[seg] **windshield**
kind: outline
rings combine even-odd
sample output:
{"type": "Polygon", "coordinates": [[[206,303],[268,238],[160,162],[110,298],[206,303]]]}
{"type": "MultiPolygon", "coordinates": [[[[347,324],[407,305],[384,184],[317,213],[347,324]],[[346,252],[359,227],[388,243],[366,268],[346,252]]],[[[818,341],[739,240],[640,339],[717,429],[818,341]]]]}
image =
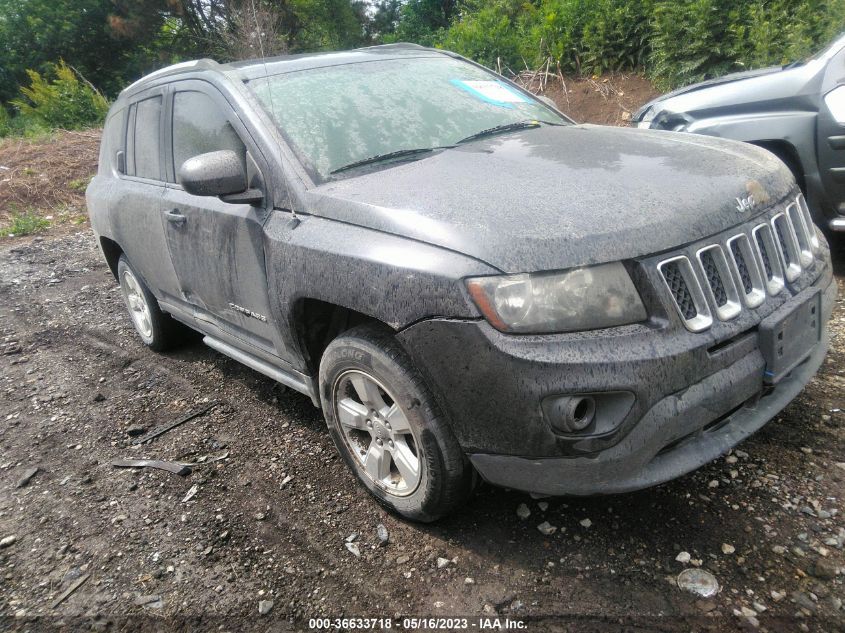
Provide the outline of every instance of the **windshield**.
{"type": "MultiPolygon", "coordinates": [[[[538,120],[561,124],[569,122],[546,106],[479,67],[447,56],[437,56],[363,62],[298,71],[252,80],[249,84],[315,180],[347,176],[346,171],[331,177],[332,172],[360,161],[397,152],[450,146],[479,132],[507,124],[538,120]]],[[[391,163],[383,162],[368,166],[371,170],[391,163]]],[[[430,154],[416,153],[413,158],[422,158],[430,154]]]]}

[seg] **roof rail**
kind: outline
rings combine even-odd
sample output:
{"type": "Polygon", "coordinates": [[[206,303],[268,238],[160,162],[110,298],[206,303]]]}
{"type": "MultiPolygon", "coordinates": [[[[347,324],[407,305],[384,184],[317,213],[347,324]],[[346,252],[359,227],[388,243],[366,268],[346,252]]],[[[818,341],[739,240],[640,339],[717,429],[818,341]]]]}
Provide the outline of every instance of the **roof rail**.
{"type": "Polygon", "coordinates": [[[395,42],[395,43],[375,45],[353,49],[349,52],[353,52],[356,50],[368,50],[379,49],[383,50],[400,49],[417,49],[426,50],[430,48],[415,43],[405,42],[395,42]]]}
{"type": "Polygon", "coordinates": [[[216,69],[221,65],[209,58],[203,58],[203,59],[188,61],[175,64],[162,68],[142,77],[125,88],[121,91],[121,95],[128,93],[152,80],[167,76],[179,74],[196,70],[209,69],[216,69]]]}

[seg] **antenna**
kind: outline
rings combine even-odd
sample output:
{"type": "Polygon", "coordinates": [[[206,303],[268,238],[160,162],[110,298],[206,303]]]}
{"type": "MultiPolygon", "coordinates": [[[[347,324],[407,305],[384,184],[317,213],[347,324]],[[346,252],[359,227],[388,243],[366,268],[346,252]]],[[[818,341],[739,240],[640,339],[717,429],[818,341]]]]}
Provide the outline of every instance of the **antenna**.
{"type": "MultiPolygon", "coordinates": [[[[270,86],[269,79],[269,73],[266,61],[266,57],[263,44],[264,34],[258,19],[255,0],[251,0],[251,6],[257,34],[261,59],[265,74],[265,78],[270,105],[273,112],[271,116],[275,117],[275,106],[273,100],[273,93],[270,86]]],[[[287,187],[285,188],[288,198],[288,204],[291,214],[291,228],[294,228],[300,223],[293,204],[291,202],[290,193],[287,187]]],[[[279,156],[284,155],[279,150],[279,156]]]]}

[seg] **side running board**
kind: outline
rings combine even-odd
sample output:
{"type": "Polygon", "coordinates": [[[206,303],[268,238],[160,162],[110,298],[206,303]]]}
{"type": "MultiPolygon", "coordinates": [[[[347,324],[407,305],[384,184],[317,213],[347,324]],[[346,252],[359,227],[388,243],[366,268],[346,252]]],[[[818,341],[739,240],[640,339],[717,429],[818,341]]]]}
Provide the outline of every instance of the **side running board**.
{"type": "Polygon", "coordinates": [[[283,369],[218,339],[205,335],[203,341],[206,345],[227,356],[273,379],[282,384],[309,396],[316,407],[320,408],[320,400],[316,386],[311,378],[298,372],[283,369]]]}

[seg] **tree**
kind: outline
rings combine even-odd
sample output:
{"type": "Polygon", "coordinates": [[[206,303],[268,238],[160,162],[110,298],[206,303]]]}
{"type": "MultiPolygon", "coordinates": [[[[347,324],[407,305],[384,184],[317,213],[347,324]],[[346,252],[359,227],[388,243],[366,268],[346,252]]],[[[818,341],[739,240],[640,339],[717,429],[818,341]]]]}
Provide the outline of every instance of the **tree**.
{"type": "Polygon", "coordinates": [[[401,8],[401,17],[398,27],[395,32],[394,41],[408,41],[428,45],[433,45],[441,32],[449,27],[457,12],[458,4],[457,0],[408,0],[401,8]]]}
{"type": "Polygon", "coordinates": [[[0,0],[0,39],[3,49],[3,63],[0,67],[0,103],[18,95],[18,86],[27,80],[26,70],[46,71],[48,63],[63,59],[88,79],[105,89],[116,89],[122,82],[121,77],[127,57],[131,52],[132,42],[113,39],[109,32],[108,17],[113,8],[110,0],[0,0]]]}

